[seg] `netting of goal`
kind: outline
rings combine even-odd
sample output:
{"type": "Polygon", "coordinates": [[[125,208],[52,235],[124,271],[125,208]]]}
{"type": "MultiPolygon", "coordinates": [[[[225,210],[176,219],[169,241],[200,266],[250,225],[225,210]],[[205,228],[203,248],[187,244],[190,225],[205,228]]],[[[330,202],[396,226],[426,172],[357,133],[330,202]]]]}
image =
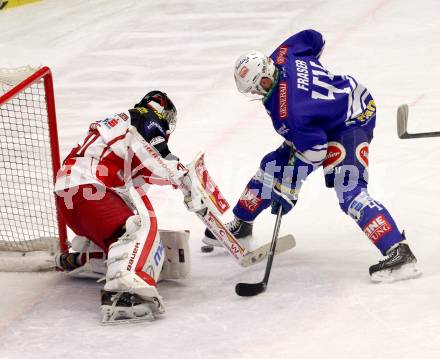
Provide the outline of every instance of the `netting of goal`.
{"type": "MultiPolygon", "coordinates": [[[[66,250],[66,228],[57,211],[56,199],[53,193],[54,177],[60,166],[52,76],[50,70],[46,67],[38,69],[27,67],[15,69],[0,69],[0,254],[0,270],[7,270],[2,268],[2,256],[10,262],[10,257],[15,255],[23,261],[30,261],[40,251],[51,258],[58,249],[66,250]]],[[[14,267],[9,270],[19,270],[14,267]]]]}

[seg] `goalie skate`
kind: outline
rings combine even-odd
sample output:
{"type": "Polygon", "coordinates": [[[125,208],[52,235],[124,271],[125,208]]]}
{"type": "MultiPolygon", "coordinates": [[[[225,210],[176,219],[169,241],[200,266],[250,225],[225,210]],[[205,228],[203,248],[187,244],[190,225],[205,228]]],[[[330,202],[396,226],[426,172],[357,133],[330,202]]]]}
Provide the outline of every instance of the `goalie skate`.
{"type": "Polygon", "coordinates": [[[156,315],[161,314],[164,312],[160,302],[157,298],[146,299],[134,294],[126,292],[111,292],[102,290],[101,295],[101,323],[104,325],[109,325],[150,321],[154,321],[156,315]]]}

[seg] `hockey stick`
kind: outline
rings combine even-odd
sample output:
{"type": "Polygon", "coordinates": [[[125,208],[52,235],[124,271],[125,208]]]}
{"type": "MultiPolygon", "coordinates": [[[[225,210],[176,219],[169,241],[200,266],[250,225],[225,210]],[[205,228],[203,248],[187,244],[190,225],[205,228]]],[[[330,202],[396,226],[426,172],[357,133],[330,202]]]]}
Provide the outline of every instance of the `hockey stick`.
{"type": "Polygon", "coordinates": [[[282,215],[282,207],[280,206],[277,216],[274,229],[273,236],[270,249],[268,256],[264,277],[262,281],[257,283],[238,283],[235,288],[236,294],[240,296],[244,296],[248,297],[257,295],[265,291],[267,286],[275,252],[277,241],[278,236],[280,228],[282,215]]]}
{"type": "Polygon", "coordinates": [[[408,118],[409,109],[407,104],[403,104],[398,107],[397,116],[397,127],[398,137],[401,139],[421,138],[436,137],[440,137],[440,131],[430,132],[419,133],[415,133],[411,134],[407,132],[408,118]]]}

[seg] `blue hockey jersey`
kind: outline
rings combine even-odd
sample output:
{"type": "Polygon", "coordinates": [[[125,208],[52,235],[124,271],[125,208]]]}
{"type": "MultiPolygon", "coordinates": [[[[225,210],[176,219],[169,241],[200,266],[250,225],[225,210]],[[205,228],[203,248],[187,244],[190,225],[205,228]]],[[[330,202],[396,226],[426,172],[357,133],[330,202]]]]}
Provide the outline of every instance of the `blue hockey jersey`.
{"type": "Polygon", "coordinates": [[[333,75],[320,64],[319,58],[324,46],[325,42],[321,34],[313,30],[305,30],[292,36],[282,43],[270,56],[274,62],[278,72],[275,85],[263,100],[264,106],[272,119],[273,125],[277,132],[294,145],[295,149],[300,152],[300,157],[305,163],[318,165],[325,156],[329,135],[347,130],[351,126],[367,126],[374,129],[375,121],[375,106],[374,101],[367,89],[350,76],[333,75]]]}

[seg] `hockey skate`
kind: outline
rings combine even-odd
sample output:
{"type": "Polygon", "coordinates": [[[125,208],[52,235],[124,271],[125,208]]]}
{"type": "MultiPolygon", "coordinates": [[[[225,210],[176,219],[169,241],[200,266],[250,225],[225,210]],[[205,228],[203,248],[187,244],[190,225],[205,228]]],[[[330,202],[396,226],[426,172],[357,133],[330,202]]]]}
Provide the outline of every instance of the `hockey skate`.
{"type": "MultiPolygon", "coordinates": [[[[243,221],[235,217],[235,219],[225,224],[226,227],[234,236],[237,239],[241,242],[244,241],[252,236],[253,225],[252,223],[243,221]]],[[[202,242],[209,246],[216,247],[223,247],[221,243],[217,240],[209,229],[205,229],[205,236],[202,240],[202,242]]]]}
{"type": "Polygon", "coordinates": [[[61,271],[71,272],[72,271],[82,266],[79,261],[80,253],[57,253],[55,257],[56,268],[61,271]]]}
{"type": "Polygon", "coordinates": [[[398,243],[387,251],[387,258],[374,265],[369,268],[370,277],[373,282],[393,282],[395,281],[419,277],[422,273],[416,266],[417,262],[416,258],[411,251],[408,245],[404,243],[398,243]]]}
{"type": "Polygon", "coordinates": [[[102,290],[101,293],[101,305],[100,309],[101,313],[101,323],[104,325],[118,324],[139,322],[148,321],[152,321],[155,319],[155,315],[164,313],[164,310],[160,300],[153,297],[150,299],[143,298],[138,295],[127,292],[113,292],[102,290]]]}
{"type": "Polygon", "coordinates": [[[80,236],[76,236],[72,239],[71,246],[72,252],[58,253],[55,257],[55,265],[58,270],[67,272],[70,277],[83,278],[100,279],[104,277],[106,272],[106,266],[105,262],[106,258],[105,254],[102,249],[86,238],[80,236]]]}

